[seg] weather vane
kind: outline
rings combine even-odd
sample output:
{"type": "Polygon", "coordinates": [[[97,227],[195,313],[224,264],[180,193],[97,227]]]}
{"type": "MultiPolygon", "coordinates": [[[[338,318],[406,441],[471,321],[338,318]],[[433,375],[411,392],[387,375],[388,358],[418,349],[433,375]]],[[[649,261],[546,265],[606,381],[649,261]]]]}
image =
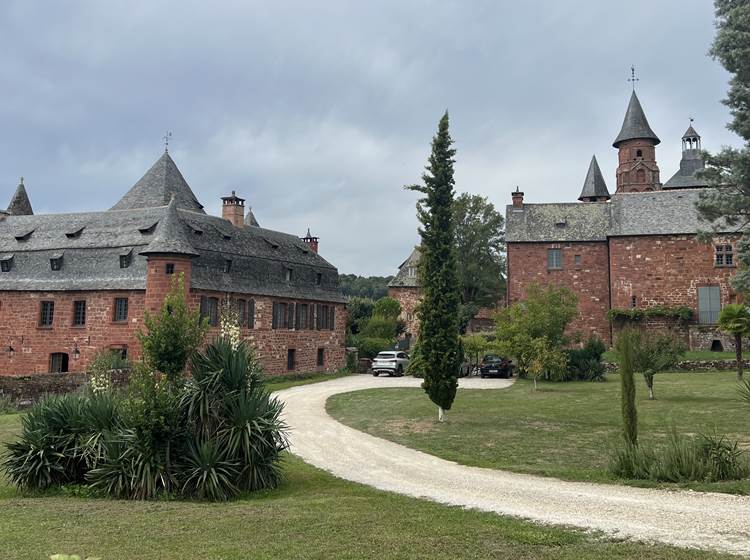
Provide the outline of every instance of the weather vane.
{"type": "Polygon", "coordinates": [[[164,136],[163,138],[165,145],[165,153],[168,153],[168,149],[169,141],[172,136],[172,132],[171,131],[167,131],[164,136]]]}
{"type": "Polygon", "coordinates": [[[632,83],[633,92],[635,89],[635,82],[639,81],[639,78],[636,77],[635,72],[635,68],[632,64],[631,67],[631,77],[627,80],[632,83]]]}

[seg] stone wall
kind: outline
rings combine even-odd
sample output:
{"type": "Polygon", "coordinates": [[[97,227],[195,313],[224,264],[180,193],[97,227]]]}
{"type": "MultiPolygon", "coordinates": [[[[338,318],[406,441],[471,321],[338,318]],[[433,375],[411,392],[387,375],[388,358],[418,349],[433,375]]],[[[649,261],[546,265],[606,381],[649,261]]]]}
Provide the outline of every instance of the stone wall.
{"type": "Polygon", "coordinates": [[[405,325],[405,337],[408,333],[412,335],[412,340],[416,340],[419,335],[419,320],[416,313],[416,309],[421,299],[421,290],[417,287],[392,287],[388,289],[388,296],[398,301],[401,306],[401,312],[400,319],[404,321],[405,325]]]}
{"type": "Polygon", "coordinates": [[[525,298],[528,286],[535,283],[545,286],[551,284],[567,287],[578,296],[578,317],[574,320],[569,329],[570,333],[579,332],[586,338],[591,335],[599,336],[607,345],[611,340],[609,322],[606,315],[610,305],[609,296],[608,253],[606,242],[574,242],[570,243],[508,243],[507,248],[508,276],[508,304],[511,305],[525,298]],[[562,261],[562,269],[550,270],[547,266],[547,249],[561,249],[562,261]]]}
{"type": "MultiPolygon", "coordinates": [[[[62,394],[77,391],[88,382],[88,376],[83,373],[68,373],[60,374],[37,373],[29,375],[10,375],[0,376],[0,394],[10,397],[13,401],[22,405],[30,403],[47,394],[62,394]]],[[[117,370],[112,372],[112,381],[117,386],[127,385],[129,374],[128,370],[117,370]]]]}
{"type": "MultiPolygon", "coordinates": [[[[685,360],[678,363],[673,371],[710,371],[714,370],[725,371],[731,371],[736,370],[736,360],[685,360]]],[[[609,372],[618,372],[618,366],[614,363],[605,363],[605,369],[609,372]]],[[[750,360],[743,360],[743,366],[746,370],[750,368],[750,360]]]]}

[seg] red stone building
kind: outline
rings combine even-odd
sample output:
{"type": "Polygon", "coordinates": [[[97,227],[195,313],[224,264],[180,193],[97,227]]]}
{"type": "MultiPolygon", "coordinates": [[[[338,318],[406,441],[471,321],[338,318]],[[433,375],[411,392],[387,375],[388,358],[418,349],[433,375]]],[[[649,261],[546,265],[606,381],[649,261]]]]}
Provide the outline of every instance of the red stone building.
{"type": "Polygon", "coordinates": [[[24,185],[20,184],[7,211],[0,214],[0,375],[45,372],[83,372],[98,350],[114,349],[135,360],[141,353],[135,334],[142,328],[144,310],[158,311],[175,275],[183,274],[189,302],[210,320],[212,337],[217,335],[221,302],[229,300],[240,312],[243,337],[252,343],[266,372],[276,374],[291,371],[332,371],[344,366],[345,299],[339,287],[337,269],[318,254],[318,239],[309,234],[303,238],[258,227],[252,211],[245,216],[245,201],[234,194],[223,198],[223,217],[208,216],[167,152],[109,211],[67,214],[34,215],[24,185]]]}
{"type": "Polygon", "coordinates": [[[695,174],[703,168],[700,149],[700,137],[691,125],[682,137],[683,151],[679,169],[667,183],[661,185],[655,147],[661,142],[650,127],[637,96],[633,91],[621,130],[613,144],[619,155],[616,173],[616,193],[610,195],[596,159],[592,158],[578,203],[528,204],[518,189],[512,195],[512,205],[507,206],[508,302],[513,303],[522,300],[530,283],[562,285],[574,290],[579,300],[579,315],[570,329],[584,335],[595,334],[610,344],[620,325],[616,320],[612,325],[606,314],[611,309],[640,309],[662,307],[688,307],[693,311],[692,320],[684,321],[673,317],[655,316],[641,321],[647,328],[667,328],[677,333],[694,349],[730,349],[734,343],[715,328],[721,306],[738,299],[729,283],[736,263],[734,257],[737,237],[728,231],[706,244],[698,240],[697,232],[710,229],[710,224],[700,222],[695,204],[708,186],[695,174]]]}

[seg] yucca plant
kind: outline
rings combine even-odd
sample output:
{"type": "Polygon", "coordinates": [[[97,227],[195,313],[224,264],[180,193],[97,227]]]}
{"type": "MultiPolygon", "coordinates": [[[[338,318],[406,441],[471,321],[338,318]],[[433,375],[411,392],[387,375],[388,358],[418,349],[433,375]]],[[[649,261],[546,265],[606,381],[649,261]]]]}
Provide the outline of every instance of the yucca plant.
{"type": "Polygon", "coordinates": [[[225,501],[238,494],[239,489],[235,483],[239,474],[235,463],[227,459],[227,454],[225,450],[220,450],[219,444],[215,439],[192,444],[185,459],[182,472],[184,477],[182,490],[185,495],[215,501],[225,501]]]}

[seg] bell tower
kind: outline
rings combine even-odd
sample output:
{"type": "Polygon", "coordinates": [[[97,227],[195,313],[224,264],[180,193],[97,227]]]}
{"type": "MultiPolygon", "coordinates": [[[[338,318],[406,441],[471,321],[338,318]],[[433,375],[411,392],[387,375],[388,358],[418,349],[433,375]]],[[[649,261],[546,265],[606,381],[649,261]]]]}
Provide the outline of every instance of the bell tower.
{"type": "Polygon", "coordinates": [[[618,167],[616,173],[617,184],[616,193],[643,192],[661,190],[659,171],[655,155],[655,148],[661,141],[651,129],[636,93],[633,89],[621,130],[613,143],[614,147],[618,149],[618,167]]]}

